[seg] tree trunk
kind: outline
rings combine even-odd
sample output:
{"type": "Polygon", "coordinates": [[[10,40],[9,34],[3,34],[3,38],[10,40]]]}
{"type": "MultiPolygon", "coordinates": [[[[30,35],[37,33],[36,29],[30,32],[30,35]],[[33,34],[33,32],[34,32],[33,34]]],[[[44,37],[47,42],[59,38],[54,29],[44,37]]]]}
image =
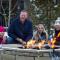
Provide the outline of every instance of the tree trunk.
{"type": "Polygon", "coordinates": [[[30,5],[30,0],[24,0],[24,9],[28,10],[30,5]]]}

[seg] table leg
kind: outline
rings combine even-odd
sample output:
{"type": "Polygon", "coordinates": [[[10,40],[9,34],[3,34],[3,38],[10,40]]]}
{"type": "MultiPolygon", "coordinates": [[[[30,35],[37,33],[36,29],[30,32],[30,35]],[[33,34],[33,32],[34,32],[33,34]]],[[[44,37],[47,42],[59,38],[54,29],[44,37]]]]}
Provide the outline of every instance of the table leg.
{"type": "Polygon", "coordinates": [[[1,53],[1,60],[3,60],[3,57],[1,53]]]}
{"type": "Polygon", "coordinates": [[[35,57],[33,57],[33,60],[35,60],[35,57]]]}
{"type": "Polygon", "coordinates": [[[16,55],[14,55],[14,60],[16,60],[16,55]]]}

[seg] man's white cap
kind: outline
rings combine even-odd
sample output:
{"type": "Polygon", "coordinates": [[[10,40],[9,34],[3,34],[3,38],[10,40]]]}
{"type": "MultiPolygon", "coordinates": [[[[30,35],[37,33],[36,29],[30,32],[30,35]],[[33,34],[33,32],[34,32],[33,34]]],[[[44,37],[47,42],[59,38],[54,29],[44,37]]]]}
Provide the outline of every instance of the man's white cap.
{"type": "Polygon", "coordinates": [[[56,20],[54,25],[60,25],[60,17],[58,17],[57,20],[56,20]]]}

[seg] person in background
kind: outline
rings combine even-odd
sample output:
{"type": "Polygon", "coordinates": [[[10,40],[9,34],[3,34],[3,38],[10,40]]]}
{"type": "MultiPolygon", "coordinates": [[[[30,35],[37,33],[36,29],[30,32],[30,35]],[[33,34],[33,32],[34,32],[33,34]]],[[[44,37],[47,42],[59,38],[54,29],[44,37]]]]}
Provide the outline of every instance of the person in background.
{"type": "Polygon", "coordinates": [[[16,14],[13,14],[10,19],[10,25],[15,19],[16,18],[17,18],[16,14]]]}
{"type": "Polygon", "coordinates": [[[5,26],[5,21],[4,17],[0,12],[0,26],[5,26]]]}
{"type": "Polygon", "coordinates": [[[33,37],[34,40],[41,40],[39,41],[43,40],[46,40],[47,42],[48,38],[48,34],[47,34],[43,25],[44,24],[38,24],[37,28],[37,32],[36,33],[33,37]]]}
{"type": "Polygon", "coordinates": [[[6,37],[4,36],[5,30],[3,26],[0,26],[0,44],[5,44],[6,42],[6,37]]]}
{"type": "MultiPolygon", "coordinates": [[[[55,22],[54,26],[53,26],[55,33],[53,37],[52,36],[52,41],[55,40],[53,49],[59,49],[60,47],[59,48],[60,44],[60,18],[59,16],[55,22]]],[[[60,58],[60,53],[58,51],[54,51],[54,56],[53,53],[51,53],[53,60],[60,60],[59,56],[60,58]]]]}
{"type": "Polygon", "coordinates": [[[8,44],[12,44],[16,43],[23,44],[23,45],[27,43],[26,42],[30,40],[31,38],[32,40],[33,32],[32,27],[32,23],[28,17],[28,12],[24,10],[23,9],[20,13],[19,17],[14,20],[10,25],[8,28],[8,35],[9,37],[7,41],[8,44]]]}
{"type": "Polygon", "coordinates": [[[54,26],[55,32],[54,37],[56,37],[56,43],[54,44],[59,45],[60,45],[60,35],[58,37],[58,34],[60,34],[60,19],[59,17],[55,22],[54,26]]]}

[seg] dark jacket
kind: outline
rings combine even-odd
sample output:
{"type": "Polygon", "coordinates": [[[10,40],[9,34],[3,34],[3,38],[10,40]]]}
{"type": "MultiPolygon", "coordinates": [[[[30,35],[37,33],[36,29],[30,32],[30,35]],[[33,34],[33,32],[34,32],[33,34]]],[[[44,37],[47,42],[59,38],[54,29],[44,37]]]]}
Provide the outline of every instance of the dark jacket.
{"type": "Polygon", "coordinates": [[[58,37],[58,35],[60,31],[60,30],[57,31],[56,29],[55,31],[56,43],[54,44],[59,45],[60,45],[60,37],[58,37]]]}
{"type": "Polygon", "coordinates": [[[22,24],[20,20],[18,18],[14,20],[11,24],[8,29],[8,35],[14,39],[14,41],[17,37],[22,39],[27,42],[28,40],[32,38],[33,33],[32,28],[32,22],[30,20],[26,20],[24,24],[22,24]]]}

